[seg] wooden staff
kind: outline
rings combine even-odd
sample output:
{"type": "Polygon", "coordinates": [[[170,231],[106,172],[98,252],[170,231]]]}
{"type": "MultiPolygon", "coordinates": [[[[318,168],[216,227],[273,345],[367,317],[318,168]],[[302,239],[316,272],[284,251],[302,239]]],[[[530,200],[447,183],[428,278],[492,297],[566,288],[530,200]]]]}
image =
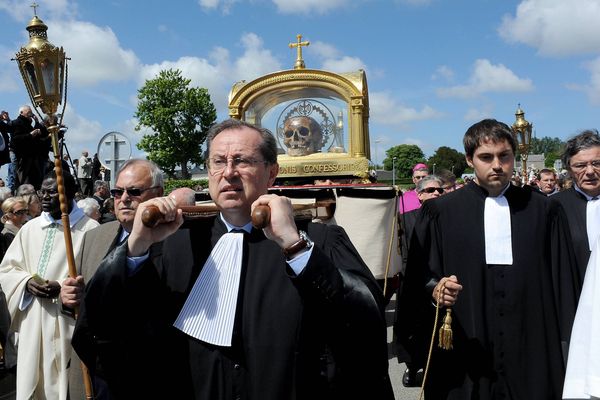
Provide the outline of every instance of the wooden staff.
{"type": "MultiPolygon", "coordinates": [[[[63,226],[69,277],[73,278],[77,278],[77,271],[73,249],[68,206],[65,190],[62,163],[58,143],[58,132],[59,128],[56,124],[47,128],[50,134],[54,155],[54,166],[56,175],[57,189],[59,196],[61,215],[61,219],[63,226]]],[[[92,384],[88,369],[82,361],[81,364],[82,371],[86,395],[86,399],[93,399],[94,397],[92,384]]],[[[54,114],[48,114],[49,120],[54,124],[56,119],[54,114]]],[[[75,318],[77,318],[78,310],[76,307],[75,312],[75,318]]]]}
{"type": "MultiPolygon", "coordinates": [[[[217,206],[213,204],[190,206],[183,206],[179,207],[183,212],[184,217],[191,219],[214,216],[219,210],[217,206]]],[[[270,223],[270,208],[265,205],[260,205],[254,208],[252,215],[252,223],[258,229],[263,229],[270,223]]],[[[332,206],[335,205],[335,200],[331,199],[329,200],[322,200],[307,204],[293,204],[293,208],[294,212],[299,212],[307,210],[311,210],[323,207],[327,210],[327,216],[332,217],[332,206]]],[[[142,214],[142,221],[145,226],[151,228],[160,223],[163,217],[158,207],[151,205],[146,208],[142,214]]]]}

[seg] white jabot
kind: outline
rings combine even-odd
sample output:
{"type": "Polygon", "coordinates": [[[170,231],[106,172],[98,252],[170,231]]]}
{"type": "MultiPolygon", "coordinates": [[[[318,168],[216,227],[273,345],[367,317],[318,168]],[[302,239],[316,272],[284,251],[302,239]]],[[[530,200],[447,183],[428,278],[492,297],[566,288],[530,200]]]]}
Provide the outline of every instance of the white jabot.
{"type": "Polygon", "coordinates": [[[586,207],[586,226],[590,251],[592,250],[595,243],[600,234],[600,199],[598,197],[588,200],[586,207]]]}
{"type": "Polygon", "coordinates": [[[587,399],[600,397],[600,343],[598,339],[600,335],[600,238],[596,243],[590,257],[586,272],[583,286],[575,318],[571,336],[566,375],[563,392],[563,399],[587,399]]]}
{"type": "Polygon", "coordinates": [[[485,245],[486,263],[498,265],[512,265],[513,261],[512,248],[511,225],[511,217],[508,202],[505,196],[502,194],[497,197],[487,197],[485,201],[484,216],[484,229],[485,245]]]}
{"type": "Polygon", "coordinates": [[[181,311],[174,324],[176,328],[197,339],[217,346],[231,346],[242,264],[244,233],[227,233],[222,236],[216,244],[203,267],[181,311]]]}

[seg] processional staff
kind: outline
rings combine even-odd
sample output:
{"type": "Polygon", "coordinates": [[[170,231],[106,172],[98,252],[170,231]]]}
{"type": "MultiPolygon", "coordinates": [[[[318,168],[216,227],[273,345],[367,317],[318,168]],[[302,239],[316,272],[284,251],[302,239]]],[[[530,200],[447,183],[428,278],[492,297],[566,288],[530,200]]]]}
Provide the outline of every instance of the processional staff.
{"type": "MultiPolygon", "coordinates": [[[[58,134],[59,128],[62,124],[62,118],[66,106],[67,58],[62,47],[58,48],[47,40],[47,26],[36,15],[37,4],[33,2],[34,15],[26,29],[29,33],[29,43],[20,49],[16,55],[16,60],[34,109],[40,115],[38,107],[47,115],[51,125],[48,129],[51,137],[54,156],[54,161],[61,213],[61,220],[63,225],[69,276],[73,278],[77,276],[70,226],[68,206],[65,192],[62,163],[58,143],[58,134]],[[63,105],[61,120],[57,121],[56,114],[59,104],[63,105]]],[[[87,400],[94,398],[90,376],[86,366],[81,363],[87,400]]]]}

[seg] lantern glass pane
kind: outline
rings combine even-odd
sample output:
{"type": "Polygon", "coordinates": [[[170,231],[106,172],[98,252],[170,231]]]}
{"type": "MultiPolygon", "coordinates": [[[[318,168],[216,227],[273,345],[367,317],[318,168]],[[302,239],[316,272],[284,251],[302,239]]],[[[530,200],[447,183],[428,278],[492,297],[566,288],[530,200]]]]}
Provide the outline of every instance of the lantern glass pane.
{"type": "Polygon", "coordinates": [[[58,77],[59,83],[58,81],[59,87],[59,102],[62,101],[63,97],[63,93],[64,69],[64,63],[61,61],[59,64],[59,73],[58,77]]]}
{"type": "Polygon", "coordinates": [[[42,61],[41,66],[42,75],[44,82],[45,93],[48,95],[55,95],[56,86],[55,83],[55,65],[50,59],[46,59],[42,61]]]}
{"type": "Polygon", "coordinates": [[[27,61],[24,66],[25,74],[30,86],[32,89],[34,93],[31,95],[36,96],[40,94],[39,87],[36,76],[35,72],[35,68],[33,64],[31,62],[27,61]]]}

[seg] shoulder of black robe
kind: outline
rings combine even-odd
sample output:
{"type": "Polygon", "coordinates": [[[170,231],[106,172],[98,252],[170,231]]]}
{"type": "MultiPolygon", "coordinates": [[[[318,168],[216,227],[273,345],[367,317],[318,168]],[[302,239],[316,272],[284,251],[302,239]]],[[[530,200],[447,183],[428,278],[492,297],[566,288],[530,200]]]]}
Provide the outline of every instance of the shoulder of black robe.
{"type": "Polygon", "coordinates": [[[588,261],[591,253],[587,233],[587,222],[586,218],[587,208],[587,200],[584,195],[578,192],[573,187],[558,193],[550,197],[551,203],[558,203],[562,206],[568,225],[579,272],[582,281],[587,267],[588,261]]]}
{"type": "MultiPolygon", "coordinates": [[[[564,366],[560,350],[559,324],[554,301],[552,277],[547,264],[547,198],[527,188],[509,187],[505,194],[510,207],[513,250],[513,266],[488,266],[485,257],[484,212],[487,191],[475,184],[470,184],[464,188],[424,204],[414,232],[409,252],[409,262],[415,284],[411,291],[431,304],[431,292],[441,277],[456,275],[463,288],[453,309],[454,350],[447,352],[435,348],[432,365],[430,384],[450,393],[461,393],[466,396],[489,396],[485,388],[497,374],[504,374],[515,397],[536,399],[559,398],[564,374],[564,366]],[[511,304],[506,310],[496,309],[504,304],[511,304]],[[499,328],[503,339],[499,340],[498,333],[499,328]]],[[[430,320],[429,335],[434,321],[430,320]]]]}
{"type": "Polygon", "coordinates": [[[320,320],[327,329],[325,337],[331,350],[336,369],[334,379],[334,398],[356,399],[368,397],[382,399],[392,399],[393,395],[388,373],[387,331],[385,316],[385,301],[380,287],[342,227],[338,226],[310,223],[306,227],[309,237],[314,238],[315,247],[303,272],[297,277],[289,276],[297,288],[303,301],[306,315],[311,313],[320,314],[320,320]]]}
{"type": "MultiPolygon", "coordinates": [[[[566,364],[571,331],[583,283],[585,271],[582,271],[580,267],[576,241],[571,236],[573,230],[571,226],[574,216],[568,217],[564,205],[569,202],[551,200],[549,214],[550,226],[549,235],[547,240],[550,244],[551,254],[550,258],[556,306],[560,317],[561,336],[563,355],[566,364]]],[[[585,240],[587,249],[587,232],[585,240]]]]}
{"type": "Polygon", "coordinates": [[[185,300],[189,285],[193,284],[199,272],[199,259],[207,257],[210,250],[210,229],[187,230],[182,228],[161,243],[154,244],[150,250],[150,257],[133,276],[128,276],[126,262],[127,240],[108,254],[86,287],[72,341],[74,349],[87,366],[106,381],[113,396],[120,398],[191,398],[191,392],[186,340],[171,326],[185,300]],[[177,267],[173,269],[164,264],[165,259],[177,267]],[[169,257],[164,257],[164,251],[169,252],[169,257]],[[166,247],[164,243],[177,243],[166,247]],[[190,246],[193,239],[196,246],[190,246]]]}

